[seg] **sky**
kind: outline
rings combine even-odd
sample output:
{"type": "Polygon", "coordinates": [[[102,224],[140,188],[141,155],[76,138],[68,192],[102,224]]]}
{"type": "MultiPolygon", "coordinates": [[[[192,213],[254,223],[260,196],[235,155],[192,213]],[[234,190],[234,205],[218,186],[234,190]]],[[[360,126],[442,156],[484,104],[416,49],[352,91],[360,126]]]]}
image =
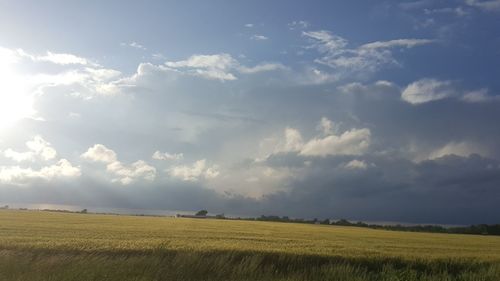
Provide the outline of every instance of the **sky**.
{"type": "Polygon", "coordinates": [[[194,211],[198,210],[247,216],[274,215],[307,218],[344,218],[352,220],[453,224],[500,223],[500,213],[500,27],[500,0],[402,1],[90,1],[0,1],[0,202],[59,204],[98,207],[154,209],[194,211]]]}

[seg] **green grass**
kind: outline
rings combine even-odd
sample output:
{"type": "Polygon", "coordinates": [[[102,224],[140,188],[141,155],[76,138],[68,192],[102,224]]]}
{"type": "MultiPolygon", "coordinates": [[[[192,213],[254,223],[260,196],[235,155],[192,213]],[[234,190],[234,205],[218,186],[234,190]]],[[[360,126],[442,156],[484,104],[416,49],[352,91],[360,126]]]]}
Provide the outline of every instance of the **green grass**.
{"type": "Polygon", "coordinates": [[[95,281],[154,280],[409,280],[500,280],[500,237],[463,235],[399,232],[350,227],[246,221],[211,220],[58,213],[27,211],[0,211],[0,280],[56,280],[95,281]]]}

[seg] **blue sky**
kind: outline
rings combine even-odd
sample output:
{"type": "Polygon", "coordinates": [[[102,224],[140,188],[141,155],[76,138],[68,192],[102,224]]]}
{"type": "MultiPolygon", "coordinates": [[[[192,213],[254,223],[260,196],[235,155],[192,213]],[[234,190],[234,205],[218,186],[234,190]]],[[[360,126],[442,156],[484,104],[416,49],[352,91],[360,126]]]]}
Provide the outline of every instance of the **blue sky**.
{"type": "Polygon", "coordinates": [[[500,29],[500,1],[492,0],[422,1],[209,1],[84,1],[0,1],[0,197],[4,202],[73,204],[86,206],[192,210],[206,208],[211,211],[248,215],[273,214],[303,217],[345,217],[351,219],[443,223],[498,222],[500,191],[500,127],[496,124],[500,114],[500,29]]]}

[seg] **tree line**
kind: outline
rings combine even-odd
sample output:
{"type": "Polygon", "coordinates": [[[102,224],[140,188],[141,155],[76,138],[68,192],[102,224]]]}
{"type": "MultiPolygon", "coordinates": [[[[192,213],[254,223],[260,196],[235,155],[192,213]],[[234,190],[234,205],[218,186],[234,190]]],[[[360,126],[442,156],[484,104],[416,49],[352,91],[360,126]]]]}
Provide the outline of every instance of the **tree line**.
{"type": "Polygon", "coordinates": [[[290,218],[287,216],[281,216],[268,215],[270,216],[263,215],[255,218],[237,218],[235,219],[262,221],[268,221],[290,223],[297,223],[316,224],[331,225],[346,226],[361,227],[397,231],[422,232],[440,233],[461,234],[490,235],[500,235],[500,224],[494,224],[490,225],[486,224],[481,224],[466,226],[445,227],[438,225],[403,225],[399,224],[393,225],[368,224],[360,221],[356,222],[352,222],[345,219],[341,219],[336,221],[328,219],[321,220],[315,219],[310,219],[290,218]]]}

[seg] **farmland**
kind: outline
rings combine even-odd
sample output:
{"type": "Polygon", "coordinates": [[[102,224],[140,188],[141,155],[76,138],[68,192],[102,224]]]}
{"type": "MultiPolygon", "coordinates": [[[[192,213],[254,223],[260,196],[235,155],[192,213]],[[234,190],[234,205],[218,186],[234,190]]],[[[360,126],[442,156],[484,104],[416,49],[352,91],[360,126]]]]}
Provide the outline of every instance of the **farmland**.
{"type": "Polygon", "coordinates": [[[500,280],[500,237],[486,236],[399,232],[350,227],[247,221],[187,219],[170,218],[62,213],[4,210],[0,214],[0,280],[161,280],[500,280]]]}

